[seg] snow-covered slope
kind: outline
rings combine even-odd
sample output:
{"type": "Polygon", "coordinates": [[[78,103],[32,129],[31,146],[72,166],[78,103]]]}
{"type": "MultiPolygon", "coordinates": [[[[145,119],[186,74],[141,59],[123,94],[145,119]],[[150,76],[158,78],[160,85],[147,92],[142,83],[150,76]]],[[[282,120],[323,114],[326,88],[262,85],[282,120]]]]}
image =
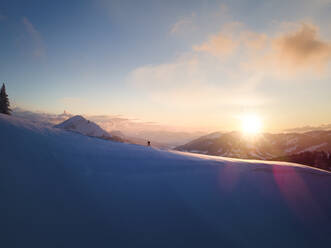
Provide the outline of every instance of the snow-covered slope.
{"type": "Polygon", "coordinates": [[[0,247],[186,247],[330,247],[331,239],[330,231],[331,211],[331,174],[324,171],[288,163],[249,161],[158,150],[147,147],[108,141],[85,136],[55,128],[45,127],[0,114],[0,247]]]}

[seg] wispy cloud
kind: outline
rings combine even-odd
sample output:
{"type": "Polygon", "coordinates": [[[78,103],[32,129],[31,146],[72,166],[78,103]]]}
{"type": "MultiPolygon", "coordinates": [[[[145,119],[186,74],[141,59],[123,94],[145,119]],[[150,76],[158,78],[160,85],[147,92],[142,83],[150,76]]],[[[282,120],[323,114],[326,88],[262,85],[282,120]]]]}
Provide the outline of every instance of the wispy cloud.
{"type": "Polygon", "coordinates": [[[305,126],[293,128],[282,130],[285,132],[305,132],[325,130],[331,130],[331,124],[321,124],[323,125],[315,126],[305,126]]]}
{"type": "Polygon", "coordinates": [[[230,18],[228,6],[224,4],[220,4],[219,7],[215,8],[211,13],[208,13],[208,15],[194,12],[186,16],[183,16],[177,19],[175,23],[171,26],[170,31],[171,34],[175,35],[192,33],[199,32],[199,36],[202,30],[203,32],[203,23],[223,23],[225,19],[230,18]]]}
{"type": "Polygon", "coordinates": [[[130,73],[129,80],[131,84],[146,90],[151,100],[160,104],[165,102],[169,105],[180,107],[208,108],[208,106],[260,106],[273,101],[272,97],[263,94],[259,91],[260,85],[268,82],[267,78],[273,78],[281,80],[290,77],[295,80],[307,75],[298,70],[309,68],[313,73],[321,75],[321,68],[331,61],[330,42],[322,40],[318,35],[318,28],[311,24],[296,24],[294,30],[286,32],[277,32],[274,36],[261,32],[255,32],[248,29],[242,24],[237,22],[231,22],[221,27],[221,32],[206,39],[204,43],[193,46],[191,52],[182,55],[167,63],[156,65],[148,65],[137,68],[130,73]],[[202,102],[196,99],[204,99],[202,102]]]}
{"type": "Polygon", "coordinates": [[[256,106],[266,103],[270,99],[267,99],[259,93],[255,91],[255,86],[258,85],[262,78],[257,74],[251,75],[244,72],[240,75],[227,70],[227,65],[223,64],[211,57],[200,56],[193,53],[188,55],[180,57],[171,63],[152,66],[146,66],[138,68],[130,73],[129,81],[135,86],[146,90],[151,100],[160,104],[164,103],[181,108],[205,108],[209,106],[227,106],[231,105],[256,106]],[[204,99],[202,102],[198,99],[204,99]]]}
{"type": "Polygon", "coordinates": [[[45,55],[45,45],[43,41],[42,35],[40,33],[34,26],[27,17],[23,17],[22,22],[25,27],[25,29],[28,34],[33,41],[34,43],[34,50],[33,52],[34,56],[41,57],[45,55]]]}
{"type": "Polygon", "coordinates": [[[223,57],[232,54],[238,46],[238,42],[232,37],[228,35],[220,33],[220,34],[213,36],[206,42],[200,45],[194,46],[194,51],[199,51],[208,52],[214,55],[219,57],[223,57]]]}
{"type": "Polygon", "coordinates": [[[173,34],[180,33],[182,31],[186,30],[191,29],[191,30],[195,28],[194,23],[195,13],[192,13],[190,16],[179,19],[171,28],[170,32],[173,34]]]}

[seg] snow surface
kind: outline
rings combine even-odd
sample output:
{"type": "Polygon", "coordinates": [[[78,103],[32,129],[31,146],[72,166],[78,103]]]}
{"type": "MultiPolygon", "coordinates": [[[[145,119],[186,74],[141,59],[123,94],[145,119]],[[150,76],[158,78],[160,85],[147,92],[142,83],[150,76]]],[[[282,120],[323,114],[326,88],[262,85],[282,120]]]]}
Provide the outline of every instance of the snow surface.
{"type": "Polygon", "coordinates": [[[314,151],[324,146],[328,145],[328,143],[324,142],[324,143],[312,146],[305,149],[300,152],[313,151],[314,151]]]}
{"type": "Polygon", "coordinates": [[[219,132],[215,132],[204,136],[204,138],[213,139],[217,139],[223,136],[223,133],[219,132]]]}
{"type": "Polygon", "coordinates": [[[294,152],[297,148],[297,145],[293,145],[295,146],[290,147],[286,149],[285,148],[285,153],[290,153],[294,152]]]}
{"type": "Polygon", "coordinates": [[[211,156],[158,150],[153,148],[102,140],[36,124],[0,114],[0,211],[0,247],[136,247],[318,247],[330,247],[331,237],[330,232],[331,210],[331,173],[309,167],[283,162],[266,162],[215,157],[211,156]]]}
{"type": "Polygon", "coordinates": [[[296,144],[299,140],[299,138],[297,137],[291,137],[286,141],[286,145],[288,145],[288,146],[296,144]]]}

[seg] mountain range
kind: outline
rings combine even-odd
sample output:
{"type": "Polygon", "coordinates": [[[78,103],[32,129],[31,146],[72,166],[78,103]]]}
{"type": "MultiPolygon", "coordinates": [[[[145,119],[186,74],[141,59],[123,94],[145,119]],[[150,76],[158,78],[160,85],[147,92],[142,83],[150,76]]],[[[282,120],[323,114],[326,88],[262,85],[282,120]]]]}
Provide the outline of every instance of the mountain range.
{"type": "Polygon", "coordinates": [[[246,159],[260,159],[265,160],[288,155],[295,154],[307,151],[323,151],[327,152],[331,151],[331,131],[325,131],[321,130],[302,133],[281,133],[277,134],[265,133],[250,137],[246,136],[239,132],[231,132],[225,133],[217,132],[206,135],[192,141],[184,145],[176,147],[176,150],[203,154],[246,159]]]}

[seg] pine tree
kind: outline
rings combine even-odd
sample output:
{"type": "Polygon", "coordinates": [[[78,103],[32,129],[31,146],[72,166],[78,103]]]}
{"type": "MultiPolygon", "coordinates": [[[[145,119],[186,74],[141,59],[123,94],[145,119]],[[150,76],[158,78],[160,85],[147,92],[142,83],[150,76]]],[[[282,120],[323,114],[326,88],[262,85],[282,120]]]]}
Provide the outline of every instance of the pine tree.
{"type": "Polygon", "coordinates": [[[11,109],[9,108],[10,104],[9,102],[8,95],[6,93],[5,84],[3,84],[0,91],[0,113],[1,113],[5,114],[10,115],[11,109]]]}

